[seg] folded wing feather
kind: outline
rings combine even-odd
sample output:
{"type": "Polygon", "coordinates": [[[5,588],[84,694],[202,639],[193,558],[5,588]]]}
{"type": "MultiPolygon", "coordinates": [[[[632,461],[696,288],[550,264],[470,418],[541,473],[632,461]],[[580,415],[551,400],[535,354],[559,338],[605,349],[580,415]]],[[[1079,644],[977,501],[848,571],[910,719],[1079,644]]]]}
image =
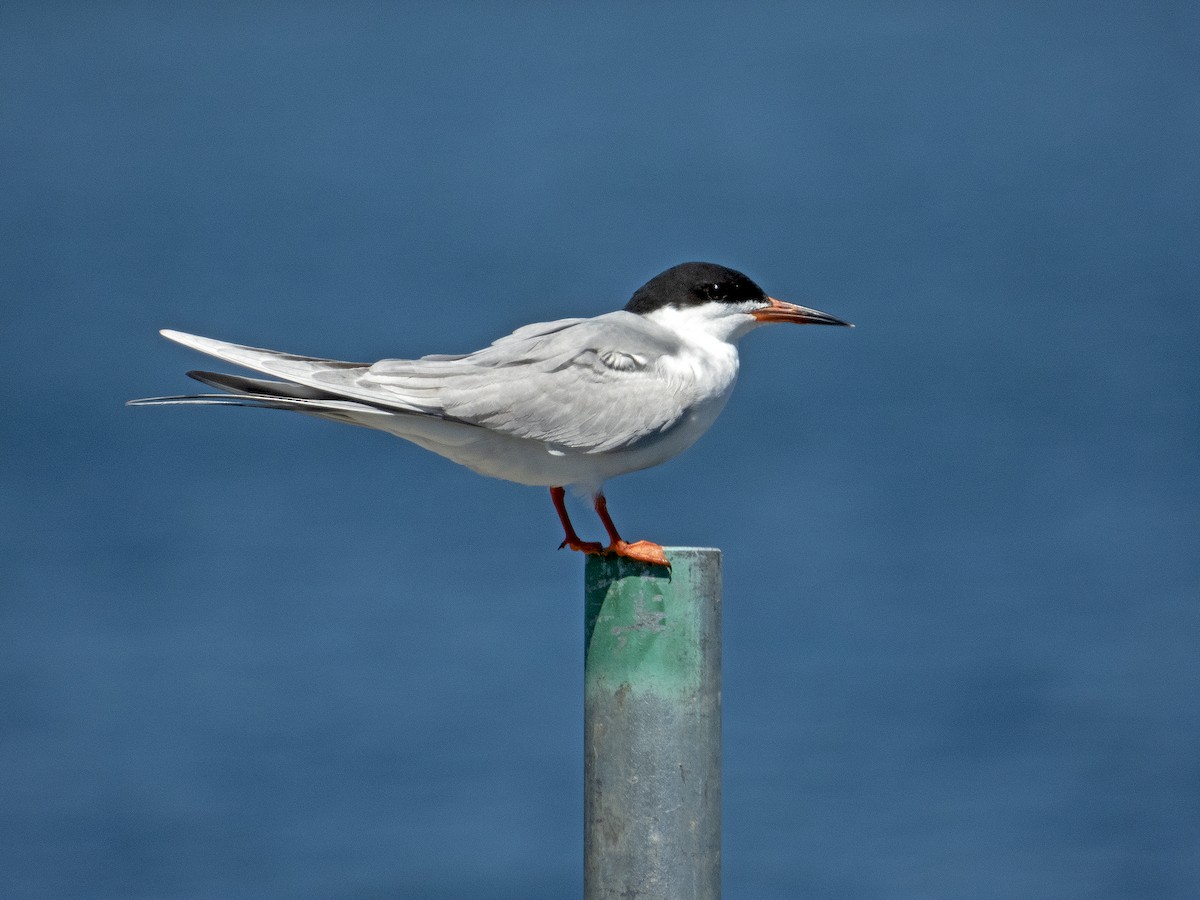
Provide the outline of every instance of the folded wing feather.
{"type": "MultiPolygon", "coordinates": [[[[561,451],[595,453],[629,447],[668,430],[680,421],[690,400],[654,368],[680,346],[675,335],[633,314],[621,311],[589,319],[568,319],[526,326],[478,351],[460,356],[436,355],[413,360],[388,359],[369,365],[288,354],[164,330],[163,335],[212,356],[307,387],[287,390],[286,396],[339,398],[359,401],[384,411],[440,417],[547,444],[561,451]]],[[[270,382],[202,373],[209,384],[236,391],[248,388],[260,393],[270,382]]]]}

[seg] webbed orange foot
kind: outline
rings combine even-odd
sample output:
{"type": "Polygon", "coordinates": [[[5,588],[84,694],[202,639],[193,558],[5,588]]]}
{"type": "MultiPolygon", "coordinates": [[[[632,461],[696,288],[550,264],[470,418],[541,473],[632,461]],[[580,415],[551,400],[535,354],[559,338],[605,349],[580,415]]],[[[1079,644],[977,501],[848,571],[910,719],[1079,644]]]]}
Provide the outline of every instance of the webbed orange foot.
{"type": "Polygon", "coordinates": [[[660,565],[670,568],[671,564],[667,559],[661,545],[644,540],[631,543],[621,540],[617,540],[604,550],[605,553],[649,564],[660,565]]]}

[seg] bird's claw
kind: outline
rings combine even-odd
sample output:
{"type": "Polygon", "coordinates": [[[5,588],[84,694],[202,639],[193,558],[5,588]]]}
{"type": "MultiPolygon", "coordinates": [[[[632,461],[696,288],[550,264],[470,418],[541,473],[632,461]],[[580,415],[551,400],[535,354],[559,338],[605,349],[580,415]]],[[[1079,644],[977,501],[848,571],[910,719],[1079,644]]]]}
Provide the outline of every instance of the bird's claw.
{"type": "Polygon", "coordinates": [[[568,538],[563,540],[558,549],[562,549],[567,548],[584,553],[588,555],[603,555],[606,549],[598,542],[587,542],[568,538]]]}

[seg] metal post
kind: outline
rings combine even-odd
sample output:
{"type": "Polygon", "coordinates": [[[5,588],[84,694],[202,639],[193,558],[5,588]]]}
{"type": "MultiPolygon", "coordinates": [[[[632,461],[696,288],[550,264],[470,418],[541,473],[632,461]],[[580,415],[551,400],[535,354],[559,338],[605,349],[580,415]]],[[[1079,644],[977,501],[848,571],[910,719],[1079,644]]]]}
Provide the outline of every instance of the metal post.
{"type": "Polygon", "coordinates": [[[720,900],[720,844],[721,562],[719,549],[665,548],[671,569],[611,557],[589,556],[586,565],[585,734],[585,900],[720,900]]]}

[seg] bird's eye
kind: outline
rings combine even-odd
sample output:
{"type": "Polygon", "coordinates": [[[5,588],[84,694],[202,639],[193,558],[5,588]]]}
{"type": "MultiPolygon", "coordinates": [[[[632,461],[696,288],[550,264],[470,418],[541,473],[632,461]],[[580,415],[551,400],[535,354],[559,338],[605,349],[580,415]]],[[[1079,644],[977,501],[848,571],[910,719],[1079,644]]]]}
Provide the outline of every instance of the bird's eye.
{"type": "Polygon", "coordinates": [[[704,293],[707,299],[711,301],[725,301],[728,297],[728,291],[727,287],[717,283],[706,285],[704,293]]]}

